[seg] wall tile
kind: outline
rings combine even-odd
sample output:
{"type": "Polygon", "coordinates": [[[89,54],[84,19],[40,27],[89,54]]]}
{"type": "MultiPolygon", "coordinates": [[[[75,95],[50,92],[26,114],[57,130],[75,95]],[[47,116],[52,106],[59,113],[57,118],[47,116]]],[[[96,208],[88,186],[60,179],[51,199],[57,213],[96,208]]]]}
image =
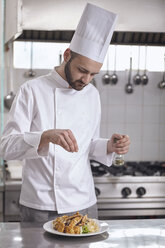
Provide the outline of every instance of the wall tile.
{"type": "Polygon", "coordinates": [[[149,88],[151,89],[147,88],[147,85],[144,89],[144,105],[160,105],[160,89],[157,87],[153,88],[155,89],[151,88],[149,88]]]}
{"type": "Polygon", "coordinates": [[[141,124],[130,124],[126,123],[126,134],[129,135],[131,141],[131,145],[133,141],[135,144],[136,142],[140,142],[141,141],[142,133],[142,128],[141,124]]]}
{"type": "Polygon", "coordinates": [[[108,134],[108,129],[107,124],[101,123],[100,130],[100,136],[103,138],[108,138],[107,132],[108,134]]]}
{"type": "MultiPolygon", "coordinates": [[[[165,124],[160,124],[159,127],[159,139],[160,141],[164,141],[165,143],[165,124]]],[[[165,151],[165,146],[164,148],[164,153],[165,151]]]]}
{"type": "Polygon", "coordinates": [[[124,134],[125,134],[125,129],[126,131],[125,126],[125,124],[123,123],[111,123],[110,125],[109,123],[107,130],[108,128],[108,133],[107,133],[109,137],[113,134],[115,133],[124,134]]]}
{"type": "Polygon", "coordinates": [[[124,94],[123,89],[121,89],[113,88],[116,86],[112,86],[109,90],[108,88],[108,105],[122,105],[124,104],[125,106],[126,100],[126,94],[124,94]]]}
{"type": "Polygon", "coordinates": [[[163,142],[159,142],[159,159],[160,161],[164,161],[165,163],[165,141],[161,141],[163,142]]]}
{"type": "Polygon", "coordinates": [[[126,123],[141,123],[142,121],[142,107],[141,105],[137,106],[139,105],[127,105],[126,110],[126,123]]]}
{"type": "Polygon", "coordinates": [[[159,106],[149,106],[151,105],[147,106],[149,105],[143,107],[143,123],[159,123],[159,106]]]}
{"type": "Polygon", "coordinates": [[[125,105],[109,105],[108,108],[107,112],[108,116],[108,123],[124,123],[125,121],[125,117],[126,115],[125,116],[126,111],[125,113],[126,110],[125,105]]]}
{"type": "Polygon", "coordinates": [[[151,142],[155,141],[153,142],[158,142],[159,140],[159,124],[153,124],[151,123],[147,124],[145,123],[142,128],[142,138],[143,142],[147,142],[151,141],[151,142]]]}
{"type": "Polygon", "coordinates": [[[136,142],[132,141],[131,142],[130,148],[128,153],[124,155],[126,161],[140,161],[142,160],[141,155],[141,142],[137,141],[136,142]]]}
{"type": "Polygon", "coordinates": [[[160,96],[160,104],[165,106],[165,90],[163,89],[161,90],[160,88],[159,90],[160,94],[159,92],[160,96]]]}
{"type": "MultiPolygon", "coordinates": [[[[165,105],[163,106],[162,104],[160,107],[160,122],[161,124],[165,123],[165,105]]],[[[164,97],[165,99],[165,96],[164,97]]]]}
{"type": "Polygon", "coordinates": [[[142,90],[143,90],[141,86],[134,86],[133,85],[134,89],[133,93],[130,94],[126,93],[125,92],[126,96],[126,104],[129,105],[136,105],[140,106],[142,104],[143,100],[143,94],[142,90]]]}
{"type": "Polygon", "coordinates": [[[108,103],[108,91],[106,89],[102,89],[104,90],[101,90],[100,95],[101,104],[102,106],[106,105],[107,107],[108,103]]]}
{"type": "Polygon", "coordinates": [[[103,105],[102,107],[101,114],[101,122],[104,123],[108,123],[108,116],[107,109],[107,105],[103,105]]]}
{"type": "Polygon", "coordinates": [[[143,142],[142,145],[142,161],[154,161],[158,160],[159,156],[159,150],[158,143],[156,142],[143,142]]]}

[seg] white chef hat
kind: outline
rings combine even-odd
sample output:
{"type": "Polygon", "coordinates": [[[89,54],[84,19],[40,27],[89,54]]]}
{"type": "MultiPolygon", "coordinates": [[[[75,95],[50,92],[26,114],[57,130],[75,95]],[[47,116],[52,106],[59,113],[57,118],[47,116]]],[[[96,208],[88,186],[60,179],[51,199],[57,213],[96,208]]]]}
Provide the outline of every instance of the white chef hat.
{"type": "Polygon", "coordinates": [[[93,60],[98,62],[103,63],[104,59],[110,43],[112,36],[117,16],[117,15],[111,12],[94,5],[88,3],[85,8],[81,17],[78,25],[70,44],[70,49],[75,52],[79,54],[87,57],[93,60]]]}

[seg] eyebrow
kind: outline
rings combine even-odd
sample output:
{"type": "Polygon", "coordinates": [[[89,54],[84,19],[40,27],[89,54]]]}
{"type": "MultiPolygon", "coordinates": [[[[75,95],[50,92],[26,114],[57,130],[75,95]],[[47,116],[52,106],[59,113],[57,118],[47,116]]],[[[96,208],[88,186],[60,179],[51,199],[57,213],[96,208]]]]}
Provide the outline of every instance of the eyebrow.
{"type": "Polygon", "coordinates": [[[80,69],[85,71],[86,73],[95,74],[99,74],[99,72],[89,72],[88,70],[81,66],[79,66],[80,69]]]}

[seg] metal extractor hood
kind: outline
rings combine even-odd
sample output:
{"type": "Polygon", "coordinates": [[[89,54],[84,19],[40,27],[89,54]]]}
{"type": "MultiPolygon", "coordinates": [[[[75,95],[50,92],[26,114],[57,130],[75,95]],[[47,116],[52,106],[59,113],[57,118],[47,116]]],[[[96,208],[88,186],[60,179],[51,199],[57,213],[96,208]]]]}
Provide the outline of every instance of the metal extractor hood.
{"type": "MultiPolygon", "coordinates": [[[[6,0],[6,15],[5,38],[5,42],[12,40],[26,40],[41,41],[64,42],[70,42],[84,8],[88,1],[81,0],[77,1],[73,0],[68,1],[64,0],[10,0],[6,0]]],[[[135,44],[158,45],[165,45],[165,20],[164,16],[165,4],[165,0],[101,0],[103,1],[95,0],[91,0],[90,2],[118,14],[118,19],[112,39],[111,44],[135,44]]]]}

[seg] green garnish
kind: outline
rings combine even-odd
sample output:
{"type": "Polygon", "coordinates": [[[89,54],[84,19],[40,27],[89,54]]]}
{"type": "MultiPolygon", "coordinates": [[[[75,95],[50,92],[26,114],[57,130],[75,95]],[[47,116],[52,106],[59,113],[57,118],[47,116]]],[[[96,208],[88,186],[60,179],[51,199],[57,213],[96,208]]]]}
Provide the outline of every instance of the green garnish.
{"type": "Polygon", "coordinates": [[[90,232],[87,226],[85,225],[83,226],[82,227],[82,234],[89,233],[90,232]]]}

